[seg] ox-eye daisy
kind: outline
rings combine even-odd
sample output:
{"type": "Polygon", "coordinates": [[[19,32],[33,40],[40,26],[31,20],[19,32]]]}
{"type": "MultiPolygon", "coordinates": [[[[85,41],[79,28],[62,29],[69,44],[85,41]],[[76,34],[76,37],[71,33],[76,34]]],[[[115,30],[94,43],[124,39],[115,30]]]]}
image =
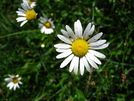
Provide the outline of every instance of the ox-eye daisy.
{"type": "Polygon", "coordinates": [[[84,32],[83,31],[81,23],[78,19],[74,24],[74,33],[73,31],[67,24],[66,27],[66,31],[62,29],[61,32],[64,34],[62,35],[57,35],[59,39],[63,41],[65,43],[60,43],[53,46],[56,47],[56,51],[60,53],[60,54],[55,57],[58,58],[67,58],[61,63],[60,68],[66,67],[65,66],[70,63],[69,71],[71,72],[73,69],[75,74],[79,73],[78,72],[78,66],[80,69],[80,74],[83,75],[84,73],[84,69],[85,67],[88,72],[91,72],[91,66],[97,69],[99,69],[98,68],[97,64],[101,65],[101,61],[96,57],[103,58],[105,58],[105,55],[101,53],[96,51],[96,50],[101,49],[103,49],[109,46],[108,42],[107,44],[105,39],[98,40],[102,35],[103,33],[101,32],[92,37],[91,36],[93,33],[95,28],[94,24],[92,27],[91,23],[88,24],[84,32]]]}
{"type": "Polygon", "coordinates": [[[5,78],[5,81],[9,82],[7,86],[7,88],[8,86],[11,91],[12,87],[15,91],[17,89],[15,88],[20,88],[19,85],[20,84],[22,84],[21,80],[20,82],[21,78],[20,76],[19,78],[19,75],[14,76],[16,75],[9,75],[9,78],[5,78]]]}
{"type": "Polygon", "coordinates": [[[53,28],[55,28],[55,27],[52,20],[50,19],[52,18],[48,19],[47,17],[40,17],[39,21],[40,19],[39,28],[41,28],[41,33],[48,34],[50,34],[54,32],[53,28]]]}
{"type": "Polygon", "coordinates": [[[28,2],[30,4],[31,8],[34,8],[36,5],[36,0],[23,0],[23,2],[28,2]]]}
{"type": "Polygon", "coordinates": [[[24,1],[21,5],[23,9],[19,8],[18,11],[15,12],[17,13],[19,17],[16,19],[18,23],[19,22],[23,22],[19,25],[22,26],[28,21],[31,21],[35,19],[37,15],[37,13],[33,10],[28,2],[24,1]]]}

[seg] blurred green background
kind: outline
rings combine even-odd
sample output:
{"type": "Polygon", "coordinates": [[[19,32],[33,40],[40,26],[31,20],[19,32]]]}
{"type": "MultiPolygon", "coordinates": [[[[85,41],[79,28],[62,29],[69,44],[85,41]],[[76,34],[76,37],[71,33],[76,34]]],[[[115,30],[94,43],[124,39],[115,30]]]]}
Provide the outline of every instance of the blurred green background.
{"type": "Polygon", "coordinates": [[[131,9],[134,9],[134,0],[37,0],[37,5],[34,9],[38,14],[37,19],[44,13],[48,18],[52,18],[54,22],[55,27],[54,32],[50,35],[46,35],[41,33],[38,27],[38,20],[32,21],[27,23],[22,27],[20,27],[20,23],[16,21],[17,16],[16,12],[21,6],[22,0],[1,0],[0,7],[0,101],[134,101],[134,47],[134,11],[131,9]],[[68,66],[62,69],[61,70],[59,66],[63,59],[57,59],[55,58],[57,54],[53,45],[62,42],[57,38],[57,34],[61,34],[60,30],[65,29],[65,25],[69,25],[73,29],[74,22],[79,19],[82,23],[84,30],[88,23],[93,22],[96,27],[94,35],[102,31],[104,34],[102,38],[107,40],[110,44],[108,48],[99,51],[107,56],[104,60],[101,59],[102,63],[99,67],[99,69],[94,69],[92,73],[85,72],[83,76],[79,75],[74,75],[74,73],[70,73],[68,66]],[[16,91],[10,90],[6,87],[7,83],[3,80],[9,75],[7,74],[21,75],[23,84],[16,91]],[[41,48],[41,44],[45,44],[45,48],[41,48]]]}

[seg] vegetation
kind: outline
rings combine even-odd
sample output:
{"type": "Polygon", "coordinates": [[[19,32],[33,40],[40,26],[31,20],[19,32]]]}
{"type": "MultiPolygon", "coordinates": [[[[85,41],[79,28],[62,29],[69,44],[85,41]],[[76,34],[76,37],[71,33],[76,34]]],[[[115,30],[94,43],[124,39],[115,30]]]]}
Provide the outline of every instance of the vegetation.
{"type": "Polygon", "coordinates": [[[134,8],[134,1],[130,0],[64,0],[37,0],[36,5],[34,9],[38,14],[37,19],[33,21],[27,22],[24,26],[20,27],[20,22],[16,22],[17,15],[16,11],[21,7],[22,0],[2,0],[0,4],[0,10],[1,8],[0,17],[0,76],[0,101],[134,101],[134,81],[133,77],[134,69],[134,52],[134,42],[133,38],[134,28],[134,13],[132,9],[134,8]],[[54,44],[61,42],[57,37],[57,34],[61,34],[61,29],[65,29],[65,25],[69,25],[73,30],[74,22],[79,19],[81,21],[84,29],[88,23],[93,22],[96,27],[94,35],[100,32],[104,33],[102,37],[110,43],[109,47],[105,49],[100,51],[106,55],[106,59],[101,59],[102,63],[99,67],[99,69],[93,69],[93,73],[88,73],[88,71],[85,71],[83,76],[74,74],[69,72],[69,67],[67,66],[62,69],[59,67],[63,59],[56,59],[57,52],[55,51],[54,44]],[[45,34],[41,33],[38,24],[38,18],[43,15],[44,13],[48,18],[52,18],[55,26],[54,33],[50,34],[45,34]],[[18,90],[18,88],[14,91],[7,88],[7,83],[3,80],[8,77],[8,74],[17,75],[17,74],[22,77],[21,82],[23,83],[18,90]],[[43,49],[40,44],[44,44],[45,46],[43,49]]]}

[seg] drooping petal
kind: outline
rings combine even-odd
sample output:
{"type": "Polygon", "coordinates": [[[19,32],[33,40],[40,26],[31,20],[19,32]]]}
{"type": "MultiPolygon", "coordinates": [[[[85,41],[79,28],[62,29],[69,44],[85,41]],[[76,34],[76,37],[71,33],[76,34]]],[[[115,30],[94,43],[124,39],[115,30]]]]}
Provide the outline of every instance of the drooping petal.
{"type": "Polygon", "coordinates": [[[57,35],[59,39],[60,39],[64,42],[69,44],[73,44],[72,43],[69,38],[66,37],[62,35],[57,35]]]}
{"type": "Polygon", "coordinates": [[[61,63],[60,68],[63,68],[64,67],[73,59],[74,55],[72,54],[69,56],[61,63]]]}
{"type": "Polygon", "coordinates": [[[74,24],[74,30],[77,37],[78,35],[78,38],[82,38],[83,37],[82,34],[82,26],[80,21],[78,19],[74,24]]]}
{"type": "Polygon", "coordinates": [[[88,52],[96,56],[97,57],[101,58],[105,58],[106,56],[103,54],[99,52],[93,50],[89,50],[88,52]]]}

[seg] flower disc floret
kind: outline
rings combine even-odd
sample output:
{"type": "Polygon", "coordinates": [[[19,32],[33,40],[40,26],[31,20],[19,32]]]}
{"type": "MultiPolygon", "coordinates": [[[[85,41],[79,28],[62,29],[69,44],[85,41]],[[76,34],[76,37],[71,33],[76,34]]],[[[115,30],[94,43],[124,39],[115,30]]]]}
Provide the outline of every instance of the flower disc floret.
{"type": "Polygon", "coordinates": [[[89,47],[87,42],[85,40],[81,39],[79,39],[75,40],[72,44],[72,47],[71,47],[73,54],[79,57],[81,57],[85,55],[88,51],[89,47]]]}
{"type": "Polygon", "coordinates": [[[35,19],[37,15],[35,11],[34,10],[30,10],[26,12],[26,19],[29,20],[34,20],[35,19]]]}
{"type": "Polygon", "coordinates": [[[31,5],[33,2],[32,0],[28,0],[28,1],[31,5]]]}
{"type": "Polygon", "coordinates": [[[13,79],[12,77],[12,82],[14,83],[18,83],[19,79],[18,81],[18,77],[14,77],[13,79]]]}
{"type": "Polygon", "coordinates": [[[44,24],[46,28],[51,28],[51,23],[49,22],[45,22],[44,24]]]}

